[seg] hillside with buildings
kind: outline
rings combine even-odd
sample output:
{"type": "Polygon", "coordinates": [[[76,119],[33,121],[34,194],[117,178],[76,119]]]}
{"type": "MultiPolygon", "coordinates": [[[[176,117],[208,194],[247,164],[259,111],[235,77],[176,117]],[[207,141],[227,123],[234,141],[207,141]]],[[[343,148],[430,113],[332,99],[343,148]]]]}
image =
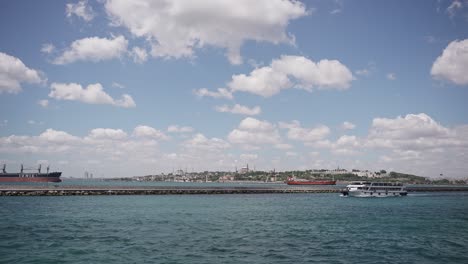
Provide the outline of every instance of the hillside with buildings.
{"type": "Polygon", "coordinates": [[[446,179],[431,179],[415,175],[383,170],[377,171],[361,170],[355,169],[349,170],[338,168],[333,170],[323,169],[300,170],[279,172],[277,171],[261,171],[251,170],[247,166],[233,172],[227,171],[218,171],[188,172],[183,170],[179,170],[166,174],[162,173],[160,174],[114,179],[112,180],[139,181],[183,182],[258,182],[281,183],[286,181],[290,177],[309,180],[316,179],[333,179],[339,182],[358,181],[373,181],[400,182],[410,184],[465,184],[467,180],[460,180],[454,181],[446,179]]]}

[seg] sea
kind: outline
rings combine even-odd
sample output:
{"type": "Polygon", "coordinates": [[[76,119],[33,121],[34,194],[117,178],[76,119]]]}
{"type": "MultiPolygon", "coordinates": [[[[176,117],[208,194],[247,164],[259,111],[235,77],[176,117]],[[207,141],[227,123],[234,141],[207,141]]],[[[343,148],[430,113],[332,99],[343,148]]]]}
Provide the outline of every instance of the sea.
{"type": "Polygon", "coordinates": [[[266,194],[230,195],[102,196],[0,197],[0,263],[468,263],[468,192],[439,192],[435,193],[410,193],[407,197],[375,198],[363,198],[341,197],[338,193],[316,194],[266,194]]]}

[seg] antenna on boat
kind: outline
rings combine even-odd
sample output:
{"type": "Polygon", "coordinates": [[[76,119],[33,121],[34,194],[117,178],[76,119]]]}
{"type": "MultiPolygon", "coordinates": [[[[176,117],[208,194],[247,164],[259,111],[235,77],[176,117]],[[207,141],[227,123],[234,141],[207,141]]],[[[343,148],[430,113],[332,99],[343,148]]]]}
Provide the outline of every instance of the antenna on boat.
{"type": "Polygon", "coordinates": [[[21,168],[20,172],[23,173],[23,164],[21,164],[21,168]]]}
{"type": "Polygon", "coordinates": [[[38,173],[41,173],[41,164],[39,164],[38,169],[38,173]]]}
{"type": "Polygon", "coordinates": [[[3,173],[6,173],[6,164],[3,164],[3,168],[2,169],[3,173]]]}

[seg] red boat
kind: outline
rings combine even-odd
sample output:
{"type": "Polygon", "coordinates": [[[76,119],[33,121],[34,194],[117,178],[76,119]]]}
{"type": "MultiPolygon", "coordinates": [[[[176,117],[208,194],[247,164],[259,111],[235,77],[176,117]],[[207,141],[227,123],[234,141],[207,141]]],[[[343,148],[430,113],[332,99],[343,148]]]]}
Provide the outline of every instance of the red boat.
{"type": "Polygon", "coordinates": [[[293,178],[290,177],[286,182],[289,185],[336,185],[336,180],[297,180],[293,178]]]}

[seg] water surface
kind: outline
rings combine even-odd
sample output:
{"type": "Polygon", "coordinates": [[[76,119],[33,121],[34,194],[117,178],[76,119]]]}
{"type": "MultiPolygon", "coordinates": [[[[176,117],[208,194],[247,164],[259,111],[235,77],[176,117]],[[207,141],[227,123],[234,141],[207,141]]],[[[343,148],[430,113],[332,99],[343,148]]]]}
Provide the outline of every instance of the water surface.
{"type": "Polygon", "coordinates": [[[442,263],[468,263],[468,193],[418,193],[400,198],[343,198],[336,194],[287,194],[134,196],[0,197],[0,213],[2,220],[0,231],[0,262],[5,263],[216,263],[442,263]]]}

